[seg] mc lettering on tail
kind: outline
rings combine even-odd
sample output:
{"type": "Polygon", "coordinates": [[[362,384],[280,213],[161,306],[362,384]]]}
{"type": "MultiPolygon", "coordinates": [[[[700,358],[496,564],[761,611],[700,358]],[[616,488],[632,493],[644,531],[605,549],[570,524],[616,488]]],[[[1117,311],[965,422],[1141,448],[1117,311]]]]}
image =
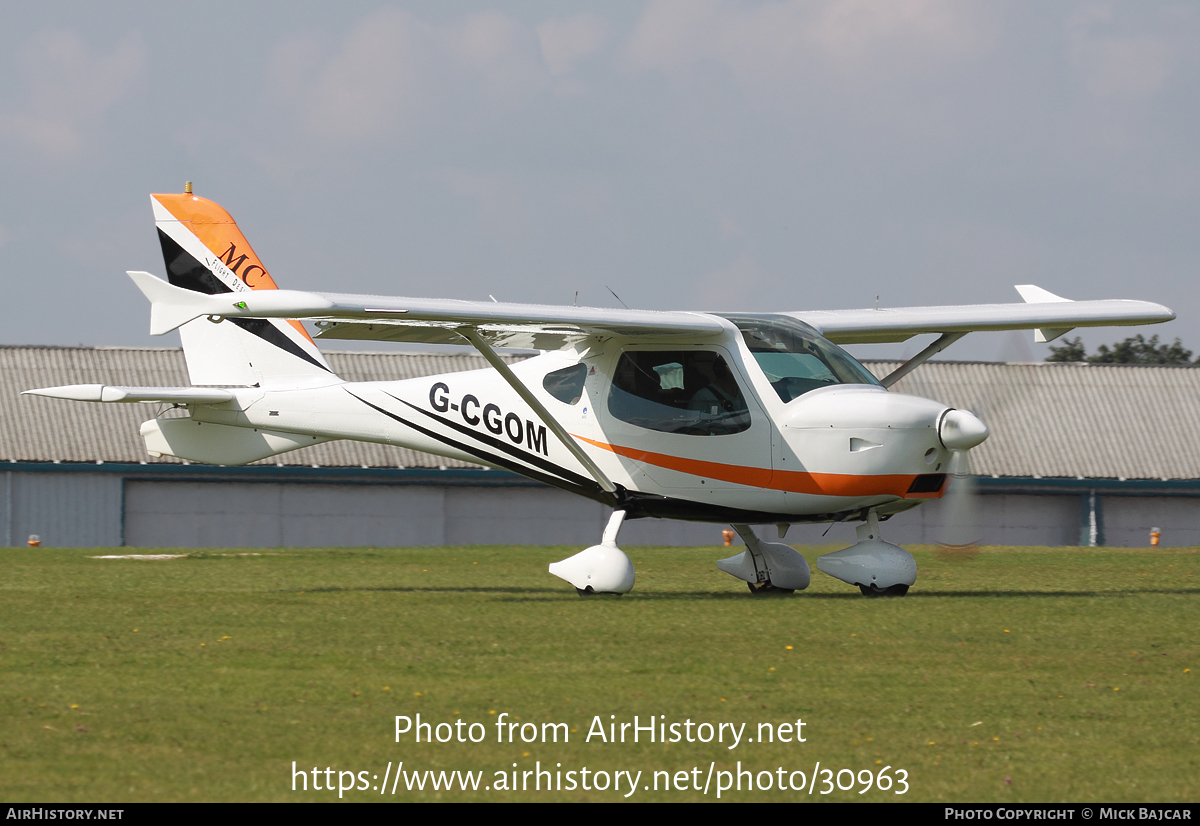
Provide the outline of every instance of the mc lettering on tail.
{"type": "MultiPolygon", "coordinates": [[[[321,386],[339,381],[299,321],[276,319],[229,319],[215,324],[203,318],[188,323],[179,329],[192,385],[275,386],[321,386]]],[[[228,212],[218,204],[190,193],[152,195],[151,200],[169,281],[174,286],[207,294],[279,289],[228,212]]]]}

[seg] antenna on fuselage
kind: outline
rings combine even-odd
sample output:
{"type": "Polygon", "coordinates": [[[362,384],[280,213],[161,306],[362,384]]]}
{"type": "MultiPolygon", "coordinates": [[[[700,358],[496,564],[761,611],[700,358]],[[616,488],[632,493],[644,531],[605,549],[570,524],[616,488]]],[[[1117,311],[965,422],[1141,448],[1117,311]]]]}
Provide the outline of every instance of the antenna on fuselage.
{"type": "Polygon", "coordinates": [[[612,290],[612,288],[606,285],[606,289],[627,309],[630,309],[626,303],[612,290]]]}

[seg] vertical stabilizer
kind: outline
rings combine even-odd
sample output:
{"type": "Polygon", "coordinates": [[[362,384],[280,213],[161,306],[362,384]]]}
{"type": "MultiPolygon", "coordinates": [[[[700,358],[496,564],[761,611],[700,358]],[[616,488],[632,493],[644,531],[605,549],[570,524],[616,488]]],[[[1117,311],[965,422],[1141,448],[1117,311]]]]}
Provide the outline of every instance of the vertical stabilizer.
{"type": "MultiPolygon", "coordinates": [[[[286,386],[325,384],[338,380],[299,321],[274,319],[228,319],[216,324],[200,318],[179,328],[190,377],[194,385],[237,385],[286,386]]],[[[220,205],[187,192],[180,194],[152,194],[151,201],[170,284],[205,294],[279,289],[229,214],[220,205]]]]}

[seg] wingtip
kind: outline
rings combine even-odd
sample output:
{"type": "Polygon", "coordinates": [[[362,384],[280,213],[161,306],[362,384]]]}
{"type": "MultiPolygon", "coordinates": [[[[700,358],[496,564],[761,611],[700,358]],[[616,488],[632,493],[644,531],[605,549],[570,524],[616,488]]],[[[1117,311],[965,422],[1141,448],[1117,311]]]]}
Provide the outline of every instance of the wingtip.
{"type": "Polygon", "coordinates": [[[178,287],[148,272],[140,271],[127,271],[127,274],[143,294],[151,303],[151,334],[156,336],[165,334],[200,316],[205,314],[205,300],[208,296],[178,287]]]}
{"type": "Polygon", "coordinates": [[[1013,285],[1025,303],[1047,303],[1070,302],[1071,300],[1057,295],[1036,285],[1031,284],[1013,285]]]}

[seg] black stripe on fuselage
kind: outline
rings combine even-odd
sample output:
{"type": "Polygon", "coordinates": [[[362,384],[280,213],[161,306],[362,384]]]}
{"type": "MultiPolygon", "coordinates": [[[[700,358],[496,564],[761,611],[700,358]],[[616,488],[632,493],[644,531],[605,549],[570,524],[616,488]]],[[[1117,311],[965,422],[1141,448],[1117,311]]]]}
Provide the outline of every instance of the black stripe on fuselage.
{"type": "MultiPolygon", "coordinates": [[[[628,518],[663,518],[723,524],[827,523],[866,518],[865,509],[808,515],[769,511],[755,511],[632,491],[622,491],[621,501],[606,493],[594,481],[549,464],[552,471],[580,481],[575,484],[558,477],[533,470],[483,450],[436,433],[359,397],[347,390],[348,394],[375,410],[402,424],[440,442],[463,451],[482,460],[547,484],[600,502],[611,507],[620,507],[626,510],[628,518]]],[[[455,428],[477,439],[484,436],[428,413],[436,421],[455,428]]],[[[537,457],[525,456],[522,450],[516,456],[530,462],[537,457]]],[[[396,399],[422,413],[427,413],[401,399],[396,399]]],[[[496,447],[506,449],[511,447],[500,442],[496,447]]]]}
{"type": "Polygon", "coordinates": [[[558,488],[610,505],[615,505],[615,498],[605,492],[597,483],[551,465],[554,469],[551,473],[560,473],[567,477],[573,477],[579,481],[573,482],[555,475],[534,470],[474,446],[463,443],[432,431],[372,403],[347,390],[348,394],[375,410],[406,426],[440,442],[472,455],[486,463],[498,465],[506,469],[558,488]]]}
{"type": "Polygon", "coordinates": [[[560,476],[577,485],[584,486],[596,484],[592,479],[569,471],[543,458],[515,447],[511,444],[448,419],[435,415],[389,393],[382,391],[387,395],[420,413],[463,434],[482,442],[487,445],[549,472],[560,476]]]}
{"type": "MultiPolygon", "coordinates": [[[[210,295],[233,292],[216,275],[159,228],[158,235],[168,273],[168,280],[174,286],[210,295]]],[[[323,370],[329,370],[310,355],[267,319],[241,318],[228,318],[227,321],[277,347],[323,370]]]]}

